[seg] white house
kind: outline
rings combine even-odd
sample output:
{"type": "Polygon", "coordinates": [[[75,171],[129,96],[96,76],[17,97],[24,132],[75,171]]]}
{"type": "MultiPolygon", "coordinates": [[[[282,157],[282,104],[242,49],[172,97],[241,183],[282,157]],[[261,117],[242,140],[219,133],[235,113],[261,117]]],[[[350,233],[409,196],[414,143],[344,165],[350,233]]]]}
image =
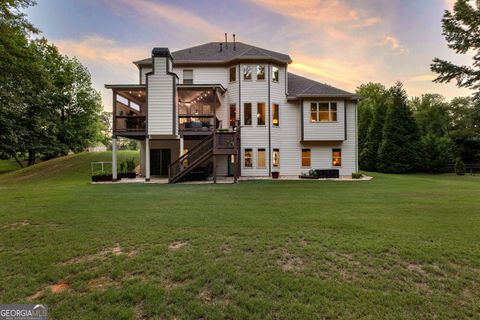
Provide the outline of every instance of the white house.
{"type": "Polygon", "coordinates": [[[345,176],[357,171],[357,95],[288,72],[288,66],[292,61],[288,55],[237,42],[213,42],[173,52],[166,48],[153,48],[151,57],[134,62],[139,71],[139,84],[105,85],[113,91],[113,167],[116,168],[116,137],[121,136],[141,141],[141,173],[147,181],[153,176],[168,176],[170,182],[208,176],[270,176],[277,171],[282,175],[298,175],[310,169],[328,169],[345,176]]]}

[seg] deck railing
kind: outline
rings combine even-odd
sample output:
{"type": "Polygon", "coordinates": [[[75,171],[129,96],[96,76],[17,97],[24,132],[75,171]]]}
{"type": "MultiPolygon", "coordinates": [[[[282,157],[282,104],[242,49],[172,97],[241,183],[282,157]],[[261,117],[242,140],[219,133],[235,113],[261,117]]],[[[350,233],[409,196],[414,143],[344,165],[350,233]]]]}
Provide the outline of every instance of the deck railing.
{"type": "Polygon", "coordinates": [[[132,132],[145,131],[146,123],[146,117],[144,116],[115,116],[115,131],[120,132],[132,132]]]}

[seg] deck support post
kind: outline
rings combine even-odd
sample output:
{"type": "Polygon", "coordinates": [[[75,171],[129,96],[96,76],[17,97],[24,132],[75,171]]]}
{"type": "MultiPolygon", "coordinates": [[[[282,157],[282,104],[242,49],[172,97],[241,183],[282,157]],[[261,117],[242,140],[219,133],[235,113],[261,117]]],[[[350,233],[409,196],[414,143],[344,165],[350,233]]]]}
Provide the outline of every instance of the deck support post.
{"type": "Polygon", "coordinates": [[[150,181],[150,147],[149,140],[151,140],[147,137],[145,140],[145,180],[146,182],[150,181]]]}
{"type": "Polygon", "coordinates": [[[117,141],[116,136],[113,136],[112,139],[112,181],[114,181],[114,182],[118,180],[117,177],[117,141]]]}
{"type": "Polygon", "coordinates": [[[233,162],[234,174],[234,183],[237,183],[238,178],[237,174],[238,176],[238,167],[237,169],[238,156],[236,153],[234,156],[233,154],[234,164],[233,162]]]}
{"type": "Polygon", "coordinates": [[[184,138],[182,137],[180,137],[179,146],[179,157],[181,157],[183,155],[184,151],[184,138]]]}
{"type": "Polygon", "coordinates": [[[217,157],[215,154],[213,157],[213,172],[214,184],[218,183],[217,182],[217,157]]]}

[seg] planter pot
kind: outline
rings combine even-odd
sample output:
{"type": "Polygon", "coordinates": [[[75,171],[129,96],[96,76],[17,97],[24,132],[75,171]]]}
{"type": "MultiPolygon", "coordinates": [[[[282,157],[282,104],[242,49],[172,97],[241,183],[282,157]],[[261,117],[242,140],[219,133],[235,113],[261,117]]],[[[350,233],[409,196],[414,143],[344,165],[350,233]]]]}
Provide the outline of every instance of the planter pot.
{"type": "Polygon", "coordinates": [[[277,172],[272,172],[272,178],[274,179],[278,179],[279,178],[279,174],[281,173],[277,172]]]}
{"type": "Polygon", "coordinates": [[[318,179],[318,177],[316,176],[308,176],[300,175],[299,178],[304,179],[318,179]]]}
{"type": "Polygon", "coordinates": [[[123,172],[119,174],[120,179],[121,178],[134,179],[136,178],[136,172],[123,172]]]}
{"type": "Polygon", "coordinates": [[[109,175],[93,175],[92,177],[92,181],[95,182],[99,182],[112,181],[112,176],[111,174],[109,175]]]}

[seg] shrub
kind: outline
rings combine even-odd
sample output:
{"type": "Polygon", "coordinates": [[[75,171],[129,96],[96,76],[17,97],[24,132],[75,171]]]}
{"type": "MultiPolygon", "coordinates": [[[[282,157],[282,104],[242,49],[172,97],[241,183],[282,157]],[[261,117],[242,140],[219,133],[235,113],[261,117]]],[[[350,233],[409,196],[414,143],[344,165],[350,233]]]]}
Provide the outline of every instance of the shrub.
{"type": "Polygon", "coordinates": [[[363,174],[359,172],[355,172],[353,173],[352,174],[352,179],[361,179],[363,176],[363,174]]]}
{"type": "Polygon", "coordinates": [[[457,158],[455,164],[455,173],[458,175],[465,175],[466,171],[466,168],[464,162],[460,159],[462,158],[457,158]]]}
{"type": "Polygon", "coordinates": [[[310,169],[308,173],[308,175],[314,177],[318,175],[316,170],[312,169],[310,169]]]}
{"type": "Polygon", "coordinates": [[[130,159],[126,159],[126,160],[121,162],[120,165],[120,172],[125,173],[130,172],[134,172],[135,170],[136,165],[134,157],[130,159]]]}

